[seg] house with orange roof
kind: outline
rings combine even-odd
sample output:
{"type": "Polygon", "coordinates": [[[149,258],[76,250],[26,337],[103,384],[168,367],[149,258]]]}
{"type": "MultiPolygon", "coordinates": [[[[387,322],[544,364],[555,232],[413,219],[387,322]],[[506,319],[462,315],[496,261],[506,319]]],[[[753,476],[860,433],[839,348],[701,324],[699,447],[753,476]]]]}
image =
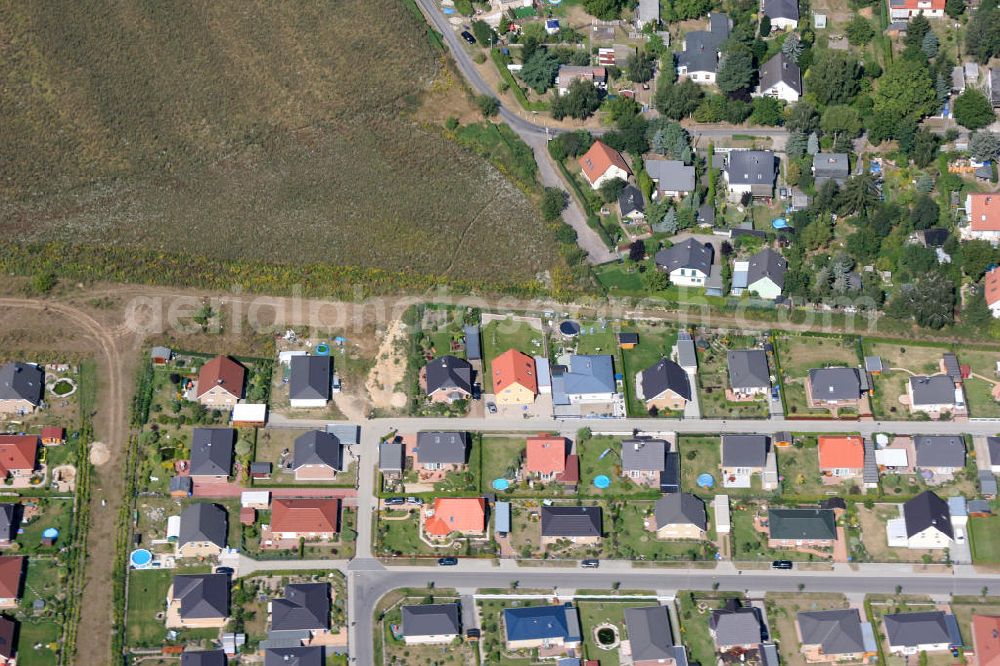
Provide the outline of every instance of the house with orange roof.
{"type": "Polygon", "coordinates": [[[493,359],[491,366],[491,372],[496,404],[517,405],[524,405],[533,403],[538,393],[538,383],[535,362],[532,357],[515,349],[510,349],[493,359]]]}
{"type": "Polygon", "coordinates": [[[526,474],[545,482],[556,480],[566,473],[569,448],[567,439],[559,436],[542,435],[527,438],[526,446],[525,469],[526,474]]]}
{"type": "Polygon", "coordinates": [[[430,538],[443,538],[453,533],[464,535],[483,535],[485,531],[485,498],[452,498],[436,498],[432,506],[423,512],[423,530],[430,538]]]}
{"type": "Polygon", "coordinates": [[[960,236],[962,240],[971,240],[975,239],[986,240],[996,245],[1000,243],[1000,195],[993,193],[972,193],[967,195],[965,203],[966,219],[966,224],[960,227],[960,236]]]}
{"type": "Polygon", "coordinates": [[[0,478],[29,478],[36,468],[39,439],[38,435],[0,435],[0,478]]]}
{"type": "Polygon", "coordinates": [[[244,396],[245,369],[241,364],[227,356],[220,355],[205,363],[199,372],[195,393],[196,400],[206,407],[217,409],[232,409],[244,396]]]}
{"type": "Polygon", "coordinates": [[[617,178],[625,181],[633,173],[621,153],[611,148],[598,139],[585,154],[577,159],[584,177],[594,190],[598,190],[604,183],[617,178]]]}
{"type": "Polygon", "coordinates": [[[1000,267],[995,267],[986,273],[984,280],[984,296],[988,307],[991,313],[994,318],[1000,318],[1000,267]]]}
{"type": "Polygon", "coordinates": [[[335,538],[339,531],[340,500],[336,498],[277,498],[272,501],[270,531],[273,539],[282,540],[298,540],[303,538],[307,541],[329,540],[335,538]]]}
{"type": "Polygon", "coordinates": [[[818,439],[819,467],[825,483],[838,483],[845,480],[862,478],[864,467],[864,446],[862,436],[820,436],[818,439]]]}
{"type": "Polygon", "coordinates": [[[973,648],[976,659],[976,663],[980,666],[1000,666],[1000,616],[972,615],[972,630],[973,648]]]}

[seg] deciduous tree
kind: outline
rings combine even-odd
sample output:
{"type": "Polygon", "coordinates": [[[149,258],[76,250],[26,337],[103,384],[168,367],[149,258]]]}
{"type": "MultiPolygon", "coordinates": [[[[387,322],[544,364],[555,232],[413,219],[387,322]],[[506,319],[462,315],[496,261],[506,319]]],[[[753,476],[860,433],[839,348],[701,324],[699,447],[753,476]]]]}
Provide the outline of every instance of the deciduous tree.
{"type": "Polygon", "coordinates": [[[974,87],[967,87],[957,98],[954,105],[954,116],[956,121],[963,126],[971,130],[976,130],[987,126],[995,120],[995,115],[991,103],[983,93],[974,87]]]}

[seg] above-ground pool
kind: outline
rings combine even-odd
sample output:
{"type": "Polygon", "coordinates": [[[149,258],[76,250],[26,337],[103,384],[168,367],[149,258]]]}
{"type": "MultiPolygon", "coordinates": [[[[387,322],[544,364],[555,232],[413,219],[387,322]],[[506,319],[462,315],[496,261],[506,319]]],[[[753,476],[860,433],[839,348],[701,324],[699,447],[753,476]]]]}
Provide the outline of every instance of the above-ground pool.
{"type": "Polygon", "coordinates": [[[499,478],[492,481],[492,487],[496,490],[501,491],[506,490],[510,487],[510,483],[507,479],[499,478]]]}
{"type": "Polygon", "coordinates": [[[789,226],[787,222],[784,218],[777,218],[772,221],[772,227],[775,229],[781,229],[786,228],[789,226]]]}
{"type": "Polygon", "coordinates": [[[562,335],[569,337],[578,336],[582,328],[578,322],[570,320],[565,320],[559,324],[559,330],[562,335]]]}
{"type": "Polygon", "coordinates": [[[130,556],[130,562],[133,567],[138,568],[144,568],[149,566],[152,561],[153,557],[152,553],[148,550],[144,549],[137,549],[132,552],[130,556]]]}
{"type": "Polygon", "coordinates": [[[706,488],[710,488],[714,486],[715,482],[714,478],[711,474],[703,473],[697,477],[696,482],[699,487],[706,488]]]}
{"type": "Polygon", "coordinates": [[[326,343],[320,343],[316,345],[314,350],[316,355],[321,356],[328,356],[330,353],[330,346],[326,343]]]}
{"type": "Polygon", "coordinates": [[[59,534],[59,529],[49,527],[42,531],[42,538],[54,540],[58,538],[59,534]]]}
{"type": "Polygon", "coordinates": [[[599,475],[594,478],[593,483],[594,486],[600,489],[605,489],[609,487],[611,483],[611,481],[609,477],[605,475],[599,475]]]}

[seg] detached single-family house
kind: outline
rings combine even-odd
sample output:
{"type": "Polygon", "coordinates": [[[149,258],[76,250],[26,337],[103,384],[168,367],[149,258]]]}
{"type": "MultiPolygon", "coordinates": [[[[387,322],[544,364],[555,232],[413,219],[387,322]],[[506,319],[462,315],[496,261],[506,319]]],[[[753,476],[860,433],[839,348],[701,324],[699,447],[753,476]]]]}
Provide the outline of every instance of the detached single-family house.
{"type": "Polygon", "coordinates": [[[291,583],[285,586],[284,598],[274,598],[269,603],[270,625],[269,640],[273,641],[288,638],[294,640],[309,640],[329,633],[330,627],[331,600],[329,583],[291,583]]]}
{"type": "Polygon", "coordinates": [[[809,371],[806,384],[807,400],[809,407],[814,408],[839,407],[849,407],[856,408],[863,394],[861,376],[857,368],[834,367],[813,369],[809,371]]]}
{"type": "Polygon", "coordinates": [[[461,625],[459,607],[457,603],[439,604],[407,605],[401,608],[402,624],[403,641],[408,645],[449,644],[461,636],[461,625]]]}
{"type": "Polygon", "coordinates": [[[708,31],[687,31],[682,42],[682,50],[677,56],[676,70],[679,77],[688,78],[700,84],[710,84],[715,83],[723,43],[728,39],[732,25],[728,17],[720,13],[709,13],[708,18],[708,31]]]}
{"type": "Polygon", "coordinates": [[[908,377],[907,394],[911,413],[922,412],[935,417],[947,412],[965,411],[965,402],[962,388],[956,385],[952,378],[944,374],[928,376],[920,375],[908,377]]]}
{"type": "Polygon", "coordinates": [[[769,548],[821,547],[826,548],[834,546],[837,536],[835,516],[833,510],[814,508],[772,508],[768,510],[769,548]]]}
{"type": "Polygon", "coordinates": [[[0,479],[15,478],[29,478],[37,467],[39,441],[39,437],[35,435],[0,435],[0,479]]]}
{"type": "Polygon", "coordinates": [[[771,23],[772,29],[785,30],[794,30],[797,26],[800,15],[797,0],[761,0],[761,14],[768,17],[771,23]]]}
{"type": "Polygon", "coordinates": [[[645,203],[642,192],[635,185],[627,184],[618,196],[617,202],[621,219],[635,222],[645,219],[645,203]]]}
{"type": "Polygon", "coordinates": [[[602,537],[602,509],[598,506],[541,506],[541,542],[544,547],[561,540],[567,540],[578,545],[599,543],[602,537]]]}
{"type": "Polygon", "coordinates": [[[422,381],[427,396],[431,401],[439,403],[452,403],[459,400],[468,400],[472,394],[472,365],[467,361],[451,355],[443,355],[426,364],[422,372],[422,381]]]}
{"type": "Polygon", "coordinates": [[[43,369],[37,365],[19,362],[10,362],[0,366],[0,413],[7,414],[27,414],[33,412],[42,402],[45,384],[43,369]]]}
{"type": "Polygon", "coordinates": [[[1000,318],[1000,267],[994,267],[986,273],[983,283],[984,295],[987,305],[993,318],[1000,318]]]}
{"type": "Polygon", "coordinates": [[[753,474],[762,473],[767,463],[767,459],[771,444],[769,436],[754,434],[724,434],[721,440],[721,463],[723,482],[730,487],[750,487],[750,478],[753,474]]]}
{"type": "MultiPolygon", "coordinates": [[[[801,70],[794,60],[780,51],[762,65],[759,72],[759,83],[753,95],[759,97],[773,97],[788,103],[793,103],[798,101],[802,94],[802,85],[801,70]]],[[[774,0],[773,4],[782,0],[774,0]]]]}
{"type": "Polygon", "coordinates": [[[972,629],[973,649],[978,666],[1000,666],[1000,616],[975,614],[972,617],[972,629]]]}
{"type": "Polygon", "coordinates": [[[326,406],[330,399],[332,390],[331,385],[332,362],[330,356],[315,356],[304,355],[291,357],[290,368],[289,390],[290,406],[294,408],[321,408],[326,406]]]}
{"type": "Polygon", "coordinates": [[[890,21],[907,21],[919,14],[923,14],[926,18],[943,18],[946,0],[887,0],[889,8],[889,17],[890,21]]]}
{"type": "Polygon", "coordinates": [[[884,615],[884,622],[890,653],[900,655],[915,655],[922,652],[946,652],[953,646],[962,646],[962,641],[958,633],[958,626],[954,616],[940,611],[925,611],[884,615]]]}
{"type": "Polygon", "coordinates": [[[208,503],[197,503],[189,505],[180,515],[180,533],[177,543],[177,557],[214,557],[219,555],[226,546],[228,530],[228,518],[226,510],[220,505],[208,503]]]}
{"type": "Polygon", "coordinates": [[[503,622],[505,643],[507,650],[520,650],[540,648],[564,648],[568,650],[579,647],[582,642],[582,637],[578,612],[571,602],[560,605],[551,605],[503,609],[503,622]]]}
{"type": "Polygon", "coordinates": [[[742,150],[732,150],[725,159],[725,167],[723,173],[728,189],[728,198],[732,201],[737,202],[746,194],[750,194],[753,198],[764,199],[770,199],[773,195],[774,185],[777,172],[777,159],[772,151],[742,150]]]}
{"type": "Polygon", "coordinates": [[[628,635],[629,650],[633,666],[654,666],[661,665],[684,666],[688,663],[684,646],[675,646],[672,639],[668,607],[659,605],[645,607],[624,609],[624,619],[628,635]]]}
{"type": "Polygon", "coordinates": [[[528,437],[526,444],[525,472],[528,476],[545,481],[557,480],[566,471],[569,452],[568,442],[566,438],[559,436],[539,435],[534,437],[528,437]]]}
{"type": "Polygon", "coordinates": [[[273,538],[277,540],[295,540],[304,539],[311,542],[329,540],[333,539],[339,533],[340,500],[336,498],[311,498],[276,498],[272,501],[270,530],[273,538]]]}
{"type": "Polygon", "coordinates": [[[755,649],[763,640],[764,627],[757,608],[742,606],[737,599],[729,599],[726,608],[712,610],[709,621],[709,629],[718,652],[724,653],[736,649],[745,651],[755,649]]]}
{"type": "Polygon", "coordinates": [[[819,152],[813,158],[812,173],[814,177],[815,185],[818,190],[827,180],[832,180],[839,186],[843,186],[849,176],[849,156],[845,153],[827,153],[819,152]]]}
{"type": "Polygon", "coordinates": [[[467,467],[469,446],[468,433],[463,431],[422,431],[417,434],[417,442],[414,451],[414,468],[421,471],[459,471],[467,467]]]}
{"type": "Polygon", "coordinates": [[[192,478],[208,480],[226,480],[231,473],[234,453],[234,447],[236,430],[228,428],[195,428],[192,433],[190,472],[192,478]]]}
{"type": "Polygon", "coordinates": [[[538,381],[534,358],[515,349],[510,349],[493,359],[491,366],[491,372],[496,404],[519,405],[532,404],[538,394],[538,381]]]}
{"type": "Polygon", "coordinates": [[[993,193],[969,193],[965,201],[966,224],[960,227],[960,236],[962,240],[986,240],[996,245],[1000,242],[1000,195],[993,193]]]}
{"type": "Polygon", "coordinates": [[[606,182],[616,179],[627,180],[633,173],[621,153],[611,148],[598,139],[585,154],[578,159],[582,174],[594,190],[598,190],[606,182]]]}
{"type": "Polygon", "coordinates": [[[689,374],[683,370],[679,364],[669,359],[661,358],[657,363],[636,374],[636,396],[645,406],[647,410],[655,409],[659,411],[665,410],[676,411],[683,410],[692,397],[692,392],[689,374]]]}
{"type": "Polygon", "coordinates": [[[767,396],[771,389],[770,375],[766,352],[762,350],[736,350],[727,352],[727,369],[731,391],[736,399],[753,399],[763,396],[767,396]]]}
{"type": "Polygon", "coordinates": [[[861,479],[863,475],[865,455],[863,438],[856,436],[819,436],[818,441],[819,466],[821,475],[839,480],[861,479]]]}
{"type": "Polygon", "coordinates": [[[552,367],[552,392],[554,405],[606,403],[614,400],[617,394],[613,357],[609,355],[581,355],[575,354],[570,357],[569,367],[557,365],[552,367]]]}
{"type": "Polygon", "coordinates": [[[22,596],[23,583],[27,558],[20,556],[0,556],[0,608],[16,608],[22,596]]]}
{"type": "Polygon", "coordinates": [[[264,652],[264,666],[323,666],[325,662],[324,648],[316,644],[309,646],[275,647],[268,647],[264,652]]]}
{"type": "Polygon", "coordinates": [[[964,468],[966,463],[966,451],[964,439],[961,435],[919,435],[913,437],[916,459],[915,464],[918,469],[929,470],[936,475],[950,475],[964,468]]]}
{"type": "Polygon", "coordinates": [[[583,80],[597,88],[602,89],[606,89],[608,76],[606,68],[601,66],[593,67],[595,66],[560,65],[558,71],[556,79],[556,87],[558,96],[568,94],[570,86],[574,81],[583,80]]]}
{"type": "Polygon", "coordinates": [[[664,197],[675,198],[685,197],[695,189],[695,170],[694,166],[685,165],[683,161],[677,160],[649,159],[644,164],[647,173],[653,181],[655,186],[653,197],[657,199],[664,197]]]}
{"type": "Polygon", "coordinates": [[[333,434],[325,431],[311,430],[295,438],[292,464],[296,481],[328,481],[336,479],[337,473],[343,470],[343,447],[339,438],[333,434]]]}
{"type": "Polygon", "coordinates": [[[666,493],[655,504],[654,515],[656,535],[658,539],[704,539],[708,530],[707,512],[703,501],[692,493],[666,493]]]}
{"type": "Polygon", "coordinates": [[[227,356],[220,355],[215,357],[204,364],[199,371],[195,397],[197,401],[208,408],[221,409],[232,409],[244,396],[246,370],[240,363],[227,356]]]}
{"type": "Polygon", "coordinates": [[[954,532],[948,503],[929,490],[924,492],[903,504],[902,509],[907,547],[913,549],[938,549],[949,548],[954,540],[954,532]]]}
{"type": "Polygon", "coordinates": [[[780,296],[783,289],[788,263],[781,254],[769,248],[764,248],[750,257],[748,261],[746,291],[762,299],[775,300],[780,296]]]}
{"type": "Polygon", "coordinates": [[[672,283],[679,286],[703,287],[711,273],[714,251],[711,244],[699,242],[693,238],[688,239],[670,247],[659,250],[655,255],[654,259],[657,268],[667,273],[672,283]]]}
{"type": "Polygon", "coordinates": [[[430,508],[424,510],[424,532],[432,537],[442,538],[454,533],[465,535],[480,535],[485,533],[486,515],[486,507],[484,498],[436,498],[430,508]]]}
{"type": "Polygon", "coordinates": [[[666,470],[666,462],[669,445],[665,440],[648,438],[635,438],[622,441],[622,475],[638,484],[658,487],[662,473],[666,470]]]}
{"type": "Polygon", "coordinates": [[[854,608],[799,612],[796,621],[802,652],[807,663],[844,662],[857,662],[875,654],[877,650],[873,633],[870,623],[861,621],[858,610],[854,608]]]}
{"type": "Polygon", "coordinates": [[[182,574],[174,576],[167,594],[167,605],[166,628],[223,628],[228,621],[230,610],[230,578],[228,574],[182,574]]]}

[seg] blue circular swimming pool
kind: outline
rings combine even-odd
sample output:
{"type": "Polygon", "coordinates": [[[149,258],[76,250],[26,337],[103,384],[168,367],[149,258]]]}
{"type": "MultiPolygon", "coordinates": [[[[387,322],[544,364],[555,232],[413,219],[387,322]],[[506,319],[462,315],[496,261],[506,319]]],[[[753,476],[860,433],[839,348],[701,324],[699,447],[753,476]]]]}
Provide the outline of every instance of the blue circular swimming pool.
{"type": "Polygon", "coordinates": [[[137,568],[142,568],[147,566],[152,562],[153,556],[149,550],[143,549],[137,549],[132,552],[130,556],[130,561],[133,566],[137,568]]]}
{"type": "Polygon", "coordinates": [[[600,489],[605,489],[609,487],[611,483],[611,479],[605,475],[599,475],[594,478],[593,485],[600,489]]]}

